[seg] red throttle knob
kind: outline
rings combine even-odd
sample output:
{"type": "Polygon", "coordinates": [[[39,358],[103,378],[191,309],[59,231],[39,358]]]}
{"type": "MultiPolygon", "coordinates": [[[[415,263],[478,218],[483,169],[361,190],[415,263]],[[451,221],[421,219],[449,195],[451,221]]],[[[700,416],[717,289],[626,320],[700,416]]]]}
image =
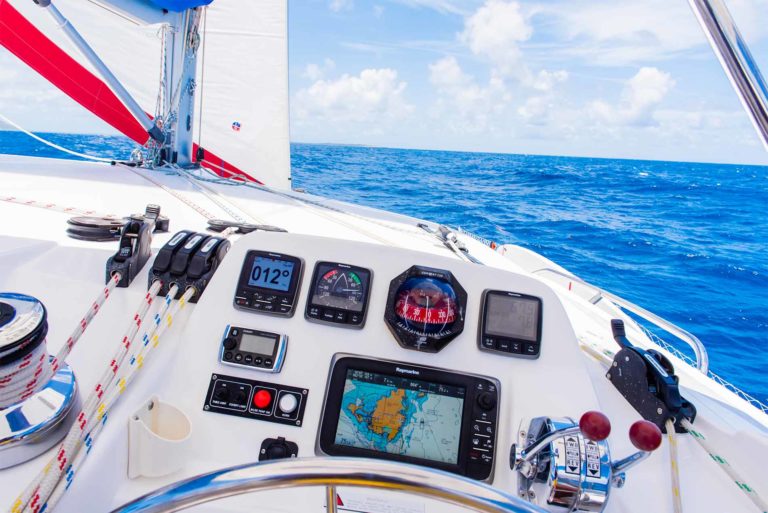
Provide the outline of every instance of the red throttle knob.
{"type": "Polygon", "coordinates": [[[629,431],[629,437],[631,442],[637,449],[648,452],[656,450],[661,445],[662,439],[662,433],[656,424],[646,420],[639,420],[632,424],[629,431]]]}
{"type": "Polygon", "coordinates": [[[257,408],[261,409],[265,409],[269,406],[272,401],[272,394],[268,390],[262,389],[256,392],[253,397],[253,405],[257,408]]]}
{"type": "Polygon", "coordinates": [[[579,427],[586,438],[595,441],[600,441],[604,440],[610,435],[611,429],[611,425],[607,416],[598,411],[588,411],[581,416],[579,423],[579,427]]]}

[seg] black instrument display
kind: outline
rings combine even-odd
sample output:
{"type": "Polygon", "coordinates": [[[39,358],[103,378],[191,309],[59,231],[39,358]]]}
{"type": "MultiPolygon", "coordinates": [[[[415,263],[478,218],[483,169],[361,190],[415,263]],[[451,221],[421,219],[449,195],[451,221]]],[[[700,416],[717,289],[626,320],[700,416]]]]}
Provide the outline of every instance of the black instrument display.
{"type": "Polygon", "coordinates": [[[492,351],[517,357],[530,358],[539,358],[541,346],[542,316],[542,302],[540,298],[508,291],[494,290],[487,290],[484,294],[478,343],[481,350],[492,351]]]}
{"type": "Polygon", "coordinates": [[[322,452],[334,456],[355,456],[407,462],[436,468],[481,480],[489,479],[492,474],[496,439],[498,396],[498,382],[482,377],[404,363],[350,356],[337,356],[334,361],[324,405],[318,444],[322,452]]]}
{"type": "Polygon", "coordinates": [[[385,315],[387,324],[400,345],[406,348],[429,352],[438,352],[463,331],[467,296],[465,291],[450,271],[418,266],[414,266],[391,281],[385,315]]]}
{"type": "Polygon", "coordinates": [[[254,260],[248,280],[248,284],[251,286],[286,292],[290,285],[290,281],[294,271],[295,263],[291,261],[261,256],[257,256],[254,260]]]}
{"type": "Polygon", "coordinates": [[[285,359],[288,337],[284,335],[235,326],[227,326],[221,346],[219,357],[220,362],[224,364],[238,366],[256,370],[275,373],[280,372],[285,359]]]}
{"type": "Polygon", "coordinates": [[[360,267],[337,263],[327,262],[318,262],[315,267],[305,313],[308,320],[355,328],[360,328],[364,325],[371,280],[371,271],[360,267]]]}
{"type": "Polygon", "coordinates": [[[293,315],[302,271],[302,261],[296,257],[263,251],[251,250],[246,255],[240,275],[234,302],[236,307],[268,314],[281,315],[289,317],[293,315]]]}

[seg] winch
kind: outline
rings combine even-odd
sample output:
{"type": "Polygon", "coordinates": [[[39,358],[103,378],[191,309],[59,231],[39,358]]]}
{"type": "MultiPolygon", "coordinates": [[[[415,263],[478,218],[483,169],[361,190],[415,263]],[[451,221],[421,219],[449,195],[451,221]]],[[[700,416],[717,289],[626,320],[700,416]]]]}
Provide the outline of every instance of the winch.
{"type": "Polygon", "coordinates": [[[46,308],[38,299],[28,295],[13,293],[0,293],[0,426],[8,425],[7,431],[0,430],[0,470],[29,460],[46,451],[63,437],[79,408],[79,398],[74,374],[65,363],[54,371],[51,366],[52,358],[48,353],[45,341],[48,329],[46,308]]]}

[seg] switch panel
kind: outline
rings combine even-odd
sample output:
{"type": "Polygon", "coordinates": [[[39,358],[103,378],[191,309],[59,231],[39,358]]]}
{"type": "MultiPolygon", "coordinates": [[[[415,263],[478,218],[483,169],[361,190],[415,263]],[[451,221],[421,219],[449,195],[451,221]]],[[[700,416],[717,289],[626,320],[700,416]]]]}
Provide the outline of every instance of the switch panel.
{"type": "Polygon", "coordinates": [[[306,389],[218,374],[212,374],[203,409],[207,411],[288,425],[302,426],[304,413],[309,390],[306,389]]]}

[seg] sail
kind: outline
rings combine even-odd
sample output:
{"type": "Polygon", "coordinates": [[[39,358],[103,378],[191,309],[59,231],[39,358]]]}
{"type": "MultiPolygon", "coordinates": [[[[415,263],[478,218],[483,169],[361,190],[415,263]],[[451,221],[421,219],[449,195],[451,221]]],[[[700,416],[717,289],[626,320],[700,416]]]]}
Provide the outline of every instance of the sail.
{"type": "MultiPolygon", "coordinates": [[[[203,34],[197,62],[197,105],[194,148],[204,147],[202,165],[224,176],[235,175],[277,187],[290,188],[290,165],[288,133],[287,48],[287,0],[250,2],[235,0],[216,0],[207,8],[200,29],[203,34]]],[[[206,4],[208,0],[158,0],[154,3],[139,0],[56,0],[55,5],[81,34],[148,116],[155,116],[161,86],[164,26],[179,25],[182,14],[157,8],[159,4],[206,4]]],[[[118,130],[142,145],[148,140],[145,131],[45,11],[30,0],[0,0],[0,43],[57,87],[118,130]]]]}
{"type": "Polygon", "coordinates": [[[240,0],[216,0],[207,8],[201,27],[203,37],[198,57],[198,77],[197,141],[206,151],[206,161],[217,164],[210,152],[272,187],[290,188],[290,172],[287,26],[287,0],[244,1],[240,0]]]}

